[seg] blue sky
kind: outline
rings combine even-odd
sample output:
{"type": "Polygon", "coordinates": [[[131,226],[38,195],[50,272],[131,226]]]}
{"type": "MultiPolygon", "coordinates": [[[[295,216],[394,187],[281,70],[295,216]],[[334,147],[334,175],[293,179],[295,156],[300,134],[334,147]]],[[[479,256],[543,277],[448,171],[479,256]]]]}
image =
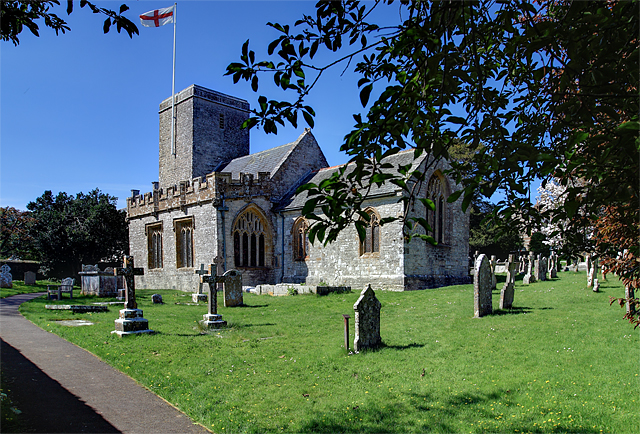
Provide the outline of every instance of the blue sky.
{"type": "MultiPolygon", "coordinates": [[[[95,188],[119,198],[118,207],[124,207],[131,190],[151,191],[151,182],[158,180],[158,104],[171,95],[173,25],[147,29],[139,24],[138,15],[153,9],[171,6],[171,2],[145,1],[124,1],[130,8],[126,15],[137,23],[141,34],[131,39],[124,33],[118,34],[114,27],[106,36],[102,31],[103,18],[77,6],[72,14],[67,17],[64,2],[56,11],[73,29],[61,36],[41,25],[39,39],[26,30],[20,36],[20,45],[15,48],[11,42],[1,42],[0,135],[0,206],[11,206],[21,209],[48,190],[73,194],[90,191],[95,188]]],[[[177,41],[176,92],[194,84],[246,99],[255,108],[259,94],[253,93],[246,81],[234,85],[232,79],[223,75],[228,64],[239,60],[242,44],[249,38],[254,51],[265,54],[268,43],[278,36],[278,32],[266,25],[268,21],[292,24],[305,13],[313,13],[314,1],[179,1],[177,13],[177,41]]],[[[347,157],[338,151],[343,138],[353,124],[352,114],[361,111],[355,77],[338,69],[327,76],[309,100],[317,115],[313,132],[331,165],[345,163],[347,157]]],[[[251,153],[294,141],[305,125],[297,129],[282,127],[276,137],[255,129],[251,130],[251,153]]],[[[282,96],[265,78],[259,93],[276,98],[282,96]]],[[[122,2],[97,2],[100,6],[117,9],[122,2]]]]}

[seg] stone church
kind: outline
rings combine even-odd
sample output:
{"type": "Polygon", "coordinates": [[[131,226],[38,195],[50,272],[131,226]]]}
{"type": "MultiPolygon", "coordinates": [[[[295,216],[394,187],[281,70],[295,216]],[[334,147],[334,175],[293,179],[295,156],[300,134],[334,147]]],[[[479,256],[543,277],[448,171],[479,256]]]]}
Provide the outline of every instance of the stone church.
{"type": "MultiPolygon", "coordinates": [[[[322,151],[310,130],[306,130],[292,142],[254,154],[250,153],[249,131],[241,128],[251,109],[246,101],[192,84],[176,96],[175,148],[171,144],[171,97],[159,106],[159,180],[153,183],[152,191],[144,194],[134,190],[127,202],[130,237],[130,253],[144,270],[144,276],[136,276],[137,288],[195,290],[200,277],[194,272],[201,264],[210,265],[217,257],[224,270],[236,269],[242,272],[243,285],[290,283],[345,285],[359,291],[370,283],[375,289],[414,290],[468,282],[468,252],[469,216],[461,211],[459,202],[448,204],[446,198],[459,187],[444,175],[447,162],[440,162],[430,168],[418,194],[432,199],[436,205],[435,211],[428,210],[418,201],[410,212],[429,218],[438,246],[417,238],[405,243],[401,221],[379,226],[382,217],[402,215],[401,190],[392,184],[372,188],[364,209],[371,217],[365,240],[361,242],[354,227],[344,230],[335,242],[325,246],[320,243],[309,244],[306,233],[310,223],[300,215],[306,197],[294,195],[297,187],[307,182],[318,183],[335,172],[339,167],[329,167],[322,151]]],[[[426,167],[425,157],[414,161],[412,151],[399,153],[387,160],[394,166],[412,164],[416,167],[426,167]]]]}

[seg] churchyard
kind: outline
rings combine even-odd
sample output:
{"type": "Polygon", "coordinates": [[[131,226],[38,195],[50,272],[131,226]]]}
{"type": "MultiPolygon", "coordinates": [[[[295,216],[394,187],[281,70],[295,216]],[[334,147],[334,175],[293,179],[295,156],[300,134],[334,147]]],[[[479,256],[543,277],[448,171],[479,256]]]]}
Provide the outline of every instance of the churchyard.
{"type": "MultiPolygon", "coordinates": [[[[586,286],[586,273],[560,272],[557,279],[522,285],[521,276],[516,279],[512,309],[498,309],[505,275],[498,275],[498,288],[492,292],[493,314],[474,319],[474,295],[473,284],[410,292],[375,292],[382,306],[380,329],[383,345],[377,350],[349,354],[344,348],[344,314],[351,315],[349,343],[353,346],[353,306],[361,292],[323,296],[307,295],[275,297],[244,294],[244,306],[225,308],[218,296],[218,312],[228,324],[225,328],[210,330],[197,324],[207,312],[207,303],[193,304],[190,292],[137,290],[137,303],[155,334],[120,337],[111,333],[121,305],[109,305],[109,312],[73,314],[69,311],[44,309],[47,304],[68,304],[68,300],[52,301],[41,298],[22,305],[21,312],[39,326],[86,349],[187,413],[192,419],[216,433],[257,432],[532,432],[629,433],[638,431],[637,416],[640,412],[638,365],[638,331],[622,319],[623,308],[608,305],[609,296],[622,296],[623,288],[613,276],[601,283],[599,293],[586,286]],[[61,320],[86,320],[94,325],[77,327],[62,326],[61,320]],[[153,293],[161,293],[165,304],[152,304],[153,293]]],[[[89,304],[114,300],[78,294],[73,304],[89,304]]]]}

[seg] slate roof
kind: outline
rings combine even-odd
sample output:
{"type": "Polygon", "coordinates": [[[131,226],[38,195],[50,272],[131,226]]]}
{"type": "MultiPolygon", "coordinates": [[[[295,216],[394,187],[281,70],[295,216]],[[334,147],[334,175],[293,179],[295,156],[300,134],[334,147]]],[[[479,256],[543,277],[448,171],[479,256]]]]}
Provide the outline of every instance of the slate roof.
{"type": "MultiPolygon", "coordinates": [[[[329,178],[340,169],[343,165],[321,169],[311,173],[304,179],[293,186],[276,208],[276,210],[289,210],[300,209],[304,206],[308,195],[306,191],[297,196],[295,192],[299,186],[308,183],[313,183],[317,185],[324,180],[329,178]]],[[[395,169],[387,169],[382,171],[397,173],[397,167],[409,164],[413,164],[411,171],[415,170],[422,162],[426,156],[424,154],[416,160],[414,160],[414,151],[411,149],[396,154],[383,160],[386,163],[391,163],[395,169]]],[[[376,184],[372,185],[368,197],[395,196],[401,189],[397,186],[389,182],[387,182],[378,187],[376,184]]],[[[349,168],[347,168],[347,173],[349,172],[349,168]]],[[[347,165],[352,167],[352,164],[347,165]]]]}
{"type": "Polygon", "coordinates": [[[223,172],[231,172],[233,178],[238,178],[240,173],[252,174],[257,178],[258,172],[270,172],[272,177],[298,141],[296,141],[260,152],[237,158],[233,160],[223,168],[217,168],[216,171],[223,172]]]}

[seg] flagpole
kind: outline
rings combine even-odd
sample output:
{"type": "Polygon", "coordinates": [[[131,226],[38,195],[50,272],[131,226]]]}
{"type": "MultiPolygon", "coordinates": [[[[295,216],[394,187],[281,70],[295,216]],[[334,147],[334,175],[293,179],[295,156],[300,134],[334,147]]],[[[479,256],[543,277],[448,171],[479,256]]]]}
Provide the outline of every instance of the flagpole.
{"type": "Polygon", "coordinates": [[[172,88],[172,108],[171,131],[171,143],[172,155],[176,157],[175,128],[176,115],[175,112],[175,71],[176,49],[176,20],[177,2],[174,3],[173,20],[174,27],[173,44],[173,65],[172,88]]]}

